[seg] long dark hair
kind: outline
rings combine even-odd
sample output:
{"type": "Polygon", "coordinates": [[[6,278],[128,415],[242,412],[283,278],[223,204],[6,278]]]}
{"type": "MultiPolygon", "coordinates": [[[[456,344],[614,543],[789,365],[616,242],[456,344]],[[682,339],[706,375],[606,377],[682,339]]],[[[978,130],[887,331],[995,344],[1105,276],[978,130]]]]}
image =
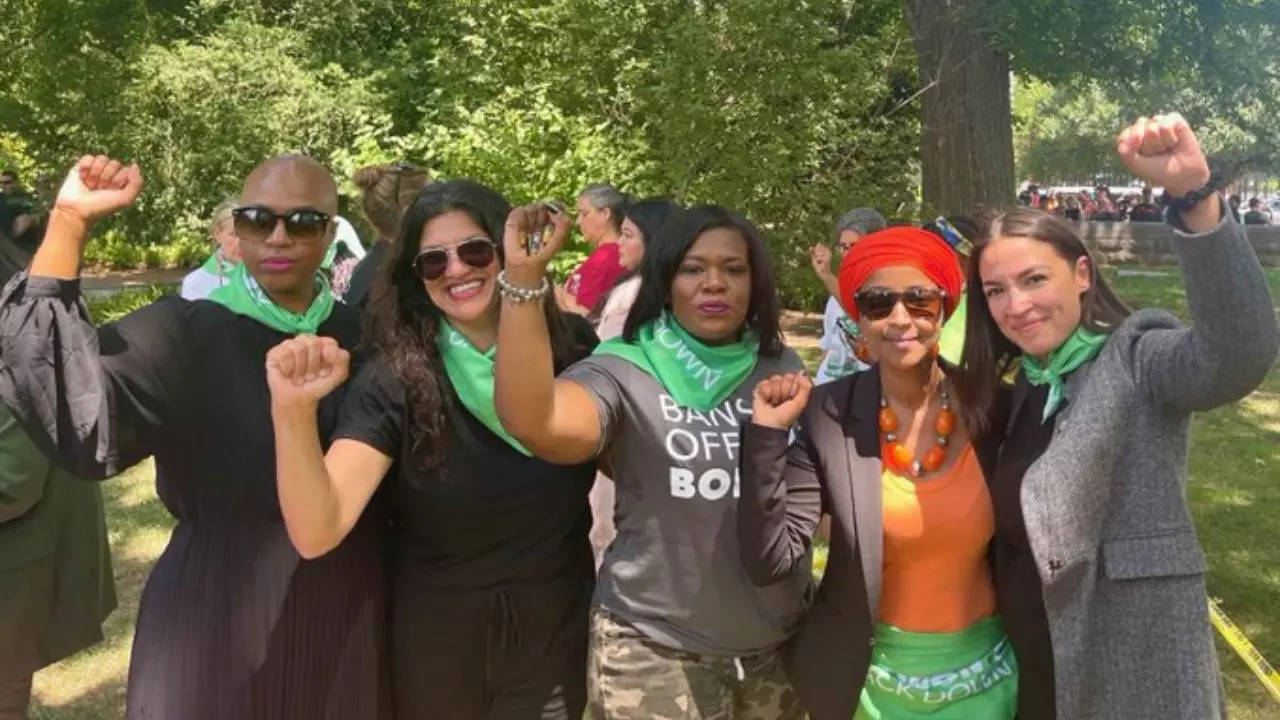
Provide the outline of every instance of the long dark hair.
{"type": "Polygon", "coordinates": [[[985,237],[976,240],[967,271],[968,305],[962,365],[963,382],[957,385],[967,426],[976,438],[989,430],[1002,379],[1022,353],[1020,349],[1001,332],[991,314],[983,288],[980,267],[982,254],[993,238],[1008,237],[1027,238],[1049,244],[1061,258],[1074,268],[1081,257],[1089,259],[1090,288],[1081,294],[1081,325],[1092,332],[1111,333],[1132,311],[1113,292],[1099,271],[1097,262],[1070,225],[1061,218],[1035,208],[1016,208],[993,218],[985,237]]]}
{"type": "Polygon", "coordinates": [[[725,228],[737,231],[746,241],[751,271],[751,293],[745,324],[755,330],[760,339],[760,354],[777,358],[785,347],[779,323],[780,311],[771,259],[763,240],[754,225],[743,216],[719,205],[700,205],[676,212],[660,230],[658,242],[650,241],[647,245],[642,272],[645,279],[624,326],[623,339],[632,343],[640,326],[659,317],[670,303],[671,287],[679,266],[690,248],[701,234],[712,229],[725,228]]]}
{"type": "MultiPolygon", "coordinates": [[[[638,227],[647,254],[657,238],[662,227],[681,208],[678,204],[666,198],[654,197],[628,204],[625,213],[625,218],[630,220],[638,227]]],[[[614,283],[611,289],[616,288],[641,273],[643,266],[643,259],[642,264],[623,273],[614,283]]],[[[608,301],[610,293],[603,293],[591,311],[589,318],[596,322],[608,301]]]]}
{"type": "MultiPolygon", "coordinates": [[[[365,331],[374,351],[382,356],[404,389],[408,410],[408,432],[413,456],[422,470],[438,465],[442,459],[450,399],[449,386],[436,341],[442,313],[434,306],[414,265],[424,226],[433,218],[454,210],[467,213],[497,245],[499,264],[503,264],[503,229],[511,207],[506,199],[488,186],[468,179],[434,182],[423,187],[405,214],[387,264],[375,283],[365,321],[365,331]]],[[[575,349],[566,322],[553,302],[543,302],[557,368],[571,361],[575,349]]]]}

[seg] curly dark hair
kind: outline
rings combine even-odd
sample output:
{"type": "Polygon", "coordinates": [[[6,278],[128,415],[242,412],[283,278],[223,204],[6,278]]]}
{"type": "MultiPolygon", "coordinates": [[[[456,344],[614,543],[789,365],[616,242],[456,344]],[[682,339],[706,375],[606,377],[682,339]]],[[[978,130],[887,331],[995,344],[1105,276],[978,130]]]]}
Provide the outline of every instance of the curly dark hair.
{"type": "MultiPolygon", "coordinates": [[[[452,401],[450,386],[436,342],[442,315],[431,300],[413,262],[419,252],[423,229],[431,219],[451,211],[462,211],[471,217],[497,246],[499,263],[503,263],[502,232],[512,205],[500,194],[484,184],[467,179],[433,182],[424,186],[406,212],[388,258],[375,283],[365,319],[365,334],[374,353],[381,357],[403,387],[408,410],[408,434],[412,455],[421,470],[438,467],[443,461],[448,410],[452,401]]],[[[573,360],[577,351],[566,321],[551,298],[543,302],[557,367],[562,367],[573,360]]]]}

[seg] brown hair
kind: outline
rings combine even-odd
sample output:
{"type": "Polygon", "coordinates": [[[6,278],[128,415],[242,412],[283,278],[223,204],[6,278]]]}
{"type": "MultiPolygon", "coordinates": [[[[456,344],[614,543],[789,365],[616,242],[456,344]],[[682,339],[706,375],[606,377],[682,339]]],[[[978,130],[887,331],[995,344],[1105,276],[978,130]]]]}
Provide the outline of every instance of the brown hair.
{"type": "Polygon", "coordinates": [[[353,178],[354,182],[362,191],[362,210],[382,239],[393,239],[397,237],[402,216],[419,192],[431,180],[427,170],[405,162],[392,164],[370,165],[357,170],[353,178]]]}
{"type": "Polygon", "coordinates": [[[996,407],[1002,378],[1021,355],[1021,350],[1001,332],[991,314],[983,288],[980,270],[982,254],[993,238],[1004,237],[1028,238],[1051,245],[1058,255],[1074,268],[1080,257],[1089,259],[1090,287],[1081,294],[1081,326],[1093,332],[1110,333],[1131,313],[1129,307],[1115,295],[1099,271],[1097,262],[1069,223],[1056,216],[1035,208],[1021,207],[995,216],[985,236],[975,242],[967,273],[968,306],[961,370],[963,381],[956,384],[966,424],[973,436],[978,437],[991,430],[992,416],[996,407]]]}

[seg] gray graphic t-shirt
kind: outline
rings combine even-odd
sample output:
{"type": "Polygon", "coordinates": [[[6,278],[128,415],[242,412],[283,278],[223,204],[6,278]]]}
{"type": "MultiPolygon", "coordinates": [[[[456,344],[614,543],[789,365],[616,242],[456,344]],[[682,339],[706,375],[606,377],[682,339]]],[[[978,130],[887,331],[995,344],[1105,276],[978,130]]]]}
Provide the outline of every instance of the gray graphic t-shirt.
{"type": "Polygon", "coordinates": [[[810,563],[801,563],[792,576],[767,587],[754,586],[741,564],[736,526],[736,504],[739,493],[739,434],[742,423],[751,416],[751,397],[755,384],[771,374],[801,370],[802,362],[789,348],[777,359],[761,358],[751,376],[721,405],[705,413],[678,406],[658,381],[622,357],[596,354],[572,366],[560,376],[583,385],[596,400],[603,432],[602,462],[616,482],[615,522],[618,535],[605,553],[596,589],[596,602],[660,645],[697,654],[725,657],[746,656],[773,649],[796,631],[810,580],[810,563]]]}

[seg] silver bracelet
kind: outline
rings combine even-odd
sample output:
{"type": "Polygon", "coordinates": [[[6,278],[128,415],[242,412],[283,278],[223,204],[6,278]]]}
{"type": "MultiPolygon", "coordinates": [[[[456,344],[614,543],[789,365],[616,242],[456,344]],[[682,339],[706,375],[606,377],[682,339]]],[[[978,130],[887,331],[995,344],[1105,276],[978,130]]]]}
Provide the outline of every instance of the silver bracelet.
{"type": "Polygon", "coordinates": [[[501,297],[516,304],[522,304],[543,298],[550,293],[550,284],[545,275],[542,279],[541,285],[536,289],[523,288],[510,284],[506,277],[506,271],[502,270],[496,275],[501,297]]]}

